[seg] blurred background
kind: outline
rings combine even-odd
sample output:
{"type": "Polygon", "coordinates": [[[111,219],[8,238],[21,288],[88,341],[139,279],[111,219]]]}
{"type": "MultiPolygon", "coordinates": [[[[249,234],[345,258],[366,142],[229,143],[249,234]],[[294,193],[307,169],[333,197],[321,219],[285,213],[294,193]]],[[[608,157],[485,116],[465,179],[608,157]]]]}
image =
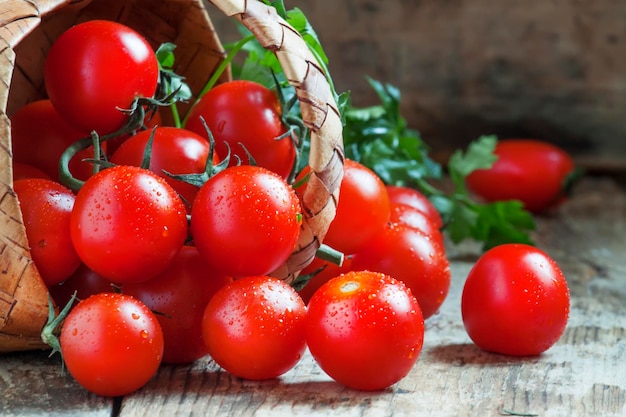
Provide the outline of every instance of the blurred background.
{"type": "MultiPolygon", "coordinates": [[[[402,112],[411,127],[419,131],[437,160],[446,160],[451,151],[484,134],[495,134],[499,137],[533,137],[553,142],[573,154],[578,162],[592,172],[609,172],[622,176],[626,168],[626,0],[545,0],[541,1],[493,0],[285,0],[286,8],[301,8],[316,30],[330,60],[330,69],[338,91],[350,91],[356,106],[376,104],[376,97],[365,79],[366,75],[399,88],[402,94],[402,112]]],[[[233,28],[233,21],[208,8],[221,39],[227,41],[233,28]]]]}

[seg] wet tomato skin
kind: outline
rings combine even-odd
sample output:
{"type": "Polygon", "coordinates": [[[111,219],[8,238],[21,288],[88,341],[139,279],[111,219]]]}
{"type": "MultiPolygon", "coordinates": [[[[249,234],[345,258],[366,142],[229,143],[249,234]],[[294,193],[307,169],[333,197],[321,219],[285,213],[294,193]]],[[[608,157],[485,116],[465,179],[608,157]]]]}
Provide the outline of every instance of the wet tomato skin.
{"type": "Polygon", "coordinates": [[[302,219],[300,202],[292,187],[279,175],[263,167],[247,165],[241,165],[227,168],[210,178],[198,191],[191,212],[191,231],[194,243],[205,260],[210,266],[234,278],[253,275],[268,275],[282,265],[293,251],[300,233],[300,226],[302,219]]]}
{"type": "Polygon", "coordinates": [[[544,252],[535,247],[522,244],[504,244],[491,249],[482,255],[468,274],[462,293],[462,314],[464,325],[469,336],[475,344],[484,350],[514,356],[524,356],[537,355],[549,349],[562,335],[567,324],[570,306],[568,285],[562,272],[557,263],[544,252]]]}
{"type": "Polygon", "coordinates": [[[86,181],[77,194],[70,221],[72,241],[81,260],[91,269],[104,278],[116,283],[137,282],[148,280],[163,270],[181,249],[188,235],[188,228],[186,208],[174,189],[162,178],[150,171],[137,167],[119,165],[101,171],[86,181]]]}
{"type": "Polygon", "coordinates": [[[305,334],[306,306],[295,290],[285,281],[267,276],[252,276],[240,278],[221,288],[209,302],[204,312],[202,334],[209,353],[216,363],[232,374],[246,379],[259,380],[275,378],[287,372],[297,364],[304,353],[306,346],[305,334]]]}
{"type": "Polygon", "coordinates": [[[420,354],[423,345],[424,331],[424,322],[418,302],[403,283],[385,274],[366,271],[352,271],[327,281],[315,292],[308,305],[306,336],[310,352],[320,366],[331,378],[350,388],[369,391],[381,390],[401,380],[412,369],[420,354]]]}
{"type": "Polygon", "coordinates": [[[130,296],[117,293],[100,293],[82,301],[74,307],[64,321],[60,337],[60,346],[67,369],[77,382],[89,391],[99,395],[113,397],[131,393],[142,387],[153,377],[161,363],[163,348],[163,335],[155,315],[142,303],[130,296]]]}

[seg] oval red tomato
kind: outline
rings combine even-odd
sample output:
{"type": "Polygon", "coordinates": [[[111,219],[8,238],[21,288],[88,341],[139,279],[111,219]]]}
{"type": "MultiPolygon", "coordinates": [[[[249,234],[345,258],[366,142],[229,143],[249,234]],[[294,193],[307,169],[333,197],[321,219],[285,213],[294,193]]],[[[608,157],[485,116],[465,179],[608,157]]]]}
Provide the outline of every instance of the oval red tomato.
{"type": "Polygon", "coordinates": [[[308,305],[306,332],[307,343],[312,355],[322,369],[336,381],[350,388],[362,390],[381,390],[397,382],[407,375],[419,357],[423,345],[424,331],[424,322],[418,302],[403,283],[384,274],[365,271],[353,271],[329,280],[316,291],[308,305]]]}
{"type": "Polygon", "coordinates": [[[163,347],[163,335],[155,315],[142,303],[130,296],[116,293],[102,293],[90,297],[80,302],[70,311],[63,324],[59,341],[65,364],[69,372],[80,385],[98,395],[113,397],[132,393],[146,384],[155,374],[161,362],[163,347]]]}
{"type": "Polygon", "coordinates": [[[216,363],[233,375],[243,378],[258,380],[278,377],[294,367],[301,358],[306,348],[305,331],[306,308],[304,303],[292,287],[284,281],[266,276],[253,276],[239,279],[219,290],[209,302],[205,310],[203,320],[203,336],[210,355],[216,363]]]}
{"type": "Polygon", "coordinates": [[[528,139],[509,139],[498,142],[494,151],[498,158],[491,168],[473,171],[467,178],[467,184],[469,189],[489,202],[509,200],[518,200],[522,202],[527,210],[536,213],[544,211],[559,204],[565,196],[566,178],[575,171],[575,166],[571,156],[557,146],[543,141],[528,139]]]}
{"type": "Polygon", "coordinates": [[[122,127],[128,117],[122,110],[130,109],[134,100],[139,97],[153,97],[157,86],[159,71],[156,55],[145,38],[134,30],[117,22],[102,20],[91,20],[76,25],[65,31],[53,44],[47,55],[44,70],[45,85],[48,95],[54,106],[65,120],[79,131],[88,133],[94,130],[101,135],[111,133],[122,127]]]}
{"type": "Polygon", "coordinates": [[[243,163],[247,163],[249,158],[242,146],[251,154],[257,165],[275,172],[284,178],[288,177],[295,162],[295,141],[289,136],[282,137],[287,130],[281,119],[281,106],[275,94],[263,85],[247,80],[235,80],[217,85],[207,92],[193,107],[186,123],[185,128],[208,138],[207,132],[200,118],[204,119],[215,140],[216,151],[221,158],[225,158],[230,148],[231,154],[231,167],[237,163],[236,154],[243,163]]]}
{"type": "Polygon", "coordinates": [[[160,273],[181,249],[188,235],[187,213],[184,204],[175,191],[164,179],[150,171],[137,167],[119,165],[105,169],[88,179],[77,194],[70,221],[71,235],[74,246],[82,261],[90,268],[103,277],[117,283],[146,281],[160,273]]]}
{"type": "Polygon", "coordinates": [[[144,303],[152,310],[158,312],[157,318],[163,331],[164,341],[163,363],[190,363],[207,354],[208,350],[202,338],[202,320],[207,303],[220,288],[232,282],[232,278],[211,270],[201,258],[196,248],[189,246],[184,246],[177,256],[162,273],[145,282],[126,284],[122,286],[123,293],[131,295],[144,303]]]}
{"type": "Polygon", "coordinates": [[[53,181],[39,178],[16,180],[13,186],[18,198],[32,258],[43,280],[48,287],[52,286],[66,279],[75,272],[81,263],[72,243],[70,232],[70,220],[76,196],[67,188],[53,181]]]}
{"type": "Polygon", "coordinates": [[[263,275],[270,274],[285,262],[294,249],[300,232],[301,210],[299,201],[292,187],[278,174],[259,166],[243,165],[228,168],[211,177],[199,190],[191,212],[191,230],[194,243],[203,257],[213,268],[235,278],[251,275],[263,275]]]}
{"type": "Polygon", "coordinates": [[[544,252],[535,247],[522,244],[504,244],[491,249],[482,255],[471,270],[464,285],[462,296],[462,311],[463,321],[468,334],[476,345],[487,351],[516,356],[538,355],[551,347],[557,341],[565,330],[569,313],[569,289],[564,276],[557,263],[544,252]]]}

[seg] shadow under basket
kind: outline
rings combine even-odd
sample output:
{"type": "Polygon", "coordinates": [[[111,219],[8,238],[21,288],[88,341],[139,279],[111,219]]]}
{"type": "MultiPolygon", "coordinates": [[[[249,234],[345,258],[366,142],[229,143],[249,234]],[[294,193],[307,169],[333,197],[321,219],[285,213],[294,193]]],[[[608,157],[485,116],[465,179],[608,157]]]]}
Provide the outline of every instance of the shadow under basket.
{"type": "MultiPolygon", "coordinates": [[[[114,20],[127,25],[141,33],[155,48],[166,41],[176,44],[176,72],[184,76],[192,91],[199,92],[226,54],[207,13],[209,8],[239,21],[248,28],[265,48],[275,53],[287,78],[294,88],[299,99],[304,123],[310,129],[311,151],[309,161],[311,175],[306,192],[302,199],[303,219],[299,241],[291,256],[273,275],[291,281],[314,257],[335,214],[343,168],[343,149],[341,120],[330,86],[322,69],[299,34],[270,7],[258,0],[238,1],[216,0],[207,5],[200,0],[13,0],[0,4],[0,167],[0,305],[0,353],[47,348],[39,336],[48,316],[49,294],[32,260],[17,197],[13,189],[10,117],[18,108],[32,101],[46,97],[43,79],[43,71],[46,54],[54,40],[65,30],[79,22],[96,19],[114,20]]],[[[227,81],[228,73],[220,81],[227,81]]]]}

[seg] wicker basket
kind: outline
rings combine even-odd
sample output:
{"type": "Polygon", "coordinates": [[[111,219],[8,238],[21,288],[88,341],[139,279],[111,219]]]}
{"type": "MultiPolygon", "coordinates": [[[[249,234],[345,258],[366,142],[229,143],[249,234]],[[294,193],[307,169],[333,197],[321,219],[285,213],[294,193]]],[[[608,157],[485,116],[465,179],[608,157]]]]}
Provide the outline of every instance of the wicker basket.
{"type": "MultiPolygon", "coordinates": [[[[66,29],[78,22],[97,18],[120,21],[142,33],[155,47],[166,41],[176,43],[177,72],[185,76],[193,91],[198,92],[225,55],[202,0],[3,0],[0,6],[0,274],[0,352],[5,352],[43,348],[40,333],[48,314],[48,292],[31,258],[17,198],[12,189],[10,117],[17,108],[31,101],[45,97],[43,82],[43,66],[47,50],[55,39],[66,29]]],[[[276,14],[274,9],[257,0],[215,0],[213,4],[226,15],[239,20],[252,32],[264,47],[275,52],[287,77],[295,88],[300,101],[304,121],[311,130],[311,153],[309,164],[313,174],[303,200],[304,219],[299,243],[290,258],[274,275],[290,280],[311,261],[335,214],[339,185],[343,171],[343,156],[341,123],[336,104],[324,74],[298,33],[276,14]]]]}

